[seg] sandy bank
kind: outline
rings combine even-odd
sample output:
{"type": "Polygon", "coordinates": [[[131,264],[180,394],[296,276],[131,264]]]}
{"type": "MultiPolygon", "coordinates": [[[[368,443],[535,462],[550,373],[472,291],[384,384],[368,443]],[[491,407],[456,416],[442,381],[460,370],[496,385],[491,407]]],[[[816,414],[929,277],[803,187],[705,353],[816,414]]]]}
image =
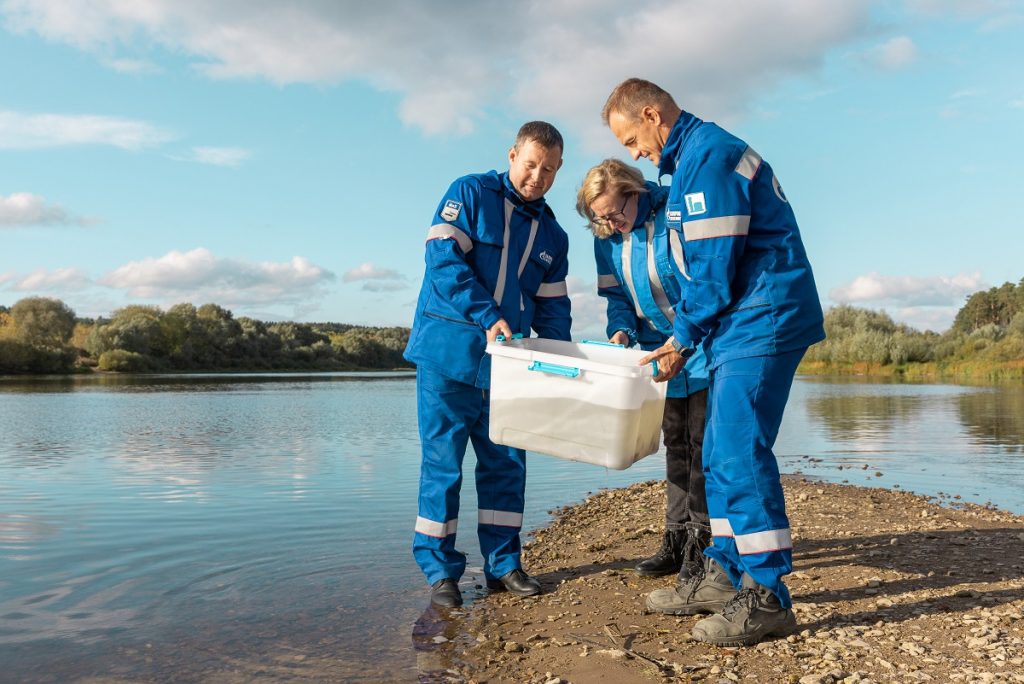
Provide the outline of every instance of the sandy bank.
{"type": "Polygon", "coordinates": [[[800,625],[795,635],[744,649],[716,648],[690,640],[689,630],[699,618],[643,614],[642,599],[650,591],[674,583],[674,578],[642,578],[631,571],[633,563],[659,545],[664,513],[664,484],[651,482],[596,494],[583,503],[557,512],[555,521],[527,544],[523,563],[545,586],[546,594],[525,601],[502,593],[485,596],[448,618],[450,625],[431,645],[432,674],[421,675],[430,681],[584,683],[590,682],[743,681],[821,683],[838,682],[1024,682],[1024,517],[974,505],[950,507],[904,492],[820,483],[789,477],[784,482],[795,542],[795,572],[788,578],[800,625]]]}

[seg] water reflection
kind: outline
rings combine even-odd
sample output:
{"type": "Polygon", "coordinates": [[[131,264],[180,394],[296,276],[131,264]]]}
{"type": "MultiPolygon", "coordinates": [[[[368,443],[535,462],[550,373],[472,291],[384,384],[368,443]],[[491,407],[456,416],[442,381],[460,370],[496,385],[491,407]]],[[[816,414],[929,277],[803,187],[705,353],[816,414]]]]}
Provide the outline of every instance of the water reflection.
{"type": "Polygon", "coordinates": [[[1000,447],[1003,451],[1020,454],[1024,452],[1024,391],[1012,391],[1004,389],[995,389],[965,393],[957,397],[957,406],[961,423],[974,442],[982,444],[990,444],[1000,447]]]}
{"type": "MultiPolygon", "coordinates": [[[[91,676],[163,680],[215,680],[232,671],[237,678],[355,681],[413,681],[447,670],[435,637],[451,638],[452,622],[421,611],[429,592],[409,553],[419,465],[414,385],[409,376],[273,375],[92,376],[36,380],[0,378],[0,661],[12,681],[66,681],[91,676]]],[[[1024,513],[1024,389],[848,383],[797,381],[776,449],[784,471],[802,470],[825,479],[911,489],[928,494],[945,490],[1024,513]]],[[[530,454],[525,528],[545,524],[550,510],[583,499],[589,492],[664,476],[664,459],[652,456],[621,472],[530,454]]],[[[472,565],[464,581],[468,601],[481,581],[475,534],[459,537],[472,565]]],[[[469,483],[463,493],[462,529],[475,529],[475,498],[469,483]]]]}
{"type": "Polygon", "coordinates": [[[853,442],[861,442],[867,439],[880,442],[890,437],[897,424],[914,420],[925,407],[925,398],[919,395],[897,394],[886,391],[882,393],[847,393],[829,394],[809,397],[806,402],[807,411],[829,434],[832,439],[853,442]]]}

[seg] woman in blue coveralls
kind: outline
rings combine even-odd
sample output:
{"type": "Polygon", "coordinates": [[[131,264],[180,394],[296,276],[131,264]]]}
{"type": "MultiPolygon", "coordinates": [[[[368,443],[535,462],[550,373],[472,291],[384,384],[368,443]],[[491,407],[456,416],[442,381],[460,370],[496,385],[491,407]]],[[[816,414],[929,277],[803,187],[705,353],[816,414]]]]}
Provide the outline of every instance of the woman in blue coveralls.
{"type": "MultiPolygon", "coordinates": [[[[661,347],[672,333],[676,305],[680,296],[679,279],[687,277],[678,234],[666,230],[665,211],[668,190],[645,180],[639,170],[616,159],[607,159],[589,170],[577,195],[577,211],[586,219],[594,237],[598,294],[607,300],[607,334],[611,342],[651,350],[661,347]]],[[[655,554],[634,566],[640,575],[657,576],[678,572],[683,579],[703,564],[702,552],[711,540],[701,455],[705,423],[708,380],[704,353],[698,352],[687,361],[683,370],[670,382],[662,426],[666,451],[667,497],[666,522],[662,545],[655,554]]]]}

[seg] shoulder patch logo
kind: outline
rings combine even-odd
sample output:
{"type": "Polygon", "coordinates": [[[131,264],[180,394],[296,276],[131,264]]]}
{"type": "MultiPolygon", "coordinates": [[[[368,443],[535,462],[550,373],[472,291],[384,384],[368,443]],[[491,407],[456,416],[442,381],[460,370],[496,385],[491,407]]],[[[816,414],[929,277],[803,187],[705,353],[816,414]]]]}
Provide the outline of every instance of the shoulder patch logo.
{"type": "Polygon", "coordinates": [[[706,213],[707,211],[705,196],[703,192],[687,194],[684,197],[688,215],[692,216],[706,213]]]}
{"type": "Polygon", "coordinates": [[[788,203],[788,200],[782,188],[777,176],[773,175],[772,180],[773,189],[777,197],[783,202],[788,203]]]}
{"type": "Polygon", "coordinates": [[[541,251],[541,253],[537,257],[546,263],[549,267],[553,261],[553,257],[545,251],[541,251]]]}
{"type": "Polygon", "coordinates": [[[681,221],[681,210],[668,210],[666,213],[666,217],[668,221],[673,222],[677,222],[681,221]]]}
{"type": "Polygon", "coordinates": [[[447,200],[443,208],[440,213],[441,218],[447,221],[453,221],[457,219],[461,211],[462,203],[452,200],[447,200]]]}

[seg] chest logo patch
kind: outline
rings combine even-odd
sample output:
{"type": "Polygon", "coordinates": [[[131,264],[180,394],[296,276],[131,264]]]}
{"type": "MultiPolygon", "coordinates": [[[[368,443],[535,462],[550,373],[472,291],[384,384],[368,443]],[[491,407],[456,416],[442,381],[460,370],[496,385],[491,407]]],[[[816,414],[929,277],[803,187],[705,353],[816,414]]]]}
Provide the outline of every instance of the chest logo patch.
{"type": "Polygon", "coordinates": [[[452,200],[447,200],[443,208],[440,213],[440,216],[447,221],[453,221],[457,219],[460,214],[462,206],[462,203],[452,200]]]}
{"type": "Polygon", "coordinates": [[[707,213],[707,207],[704,192],[699,192],[684,195],[684,199],[686,206],[688,215],[692,216],[707,213]]]}
{"type": "Polygon", "coordinates": [[[545,251],[542,251],[538,256],[538,258],[545,262],[549,267],[553,261],[553,257],[545,251]]]}

